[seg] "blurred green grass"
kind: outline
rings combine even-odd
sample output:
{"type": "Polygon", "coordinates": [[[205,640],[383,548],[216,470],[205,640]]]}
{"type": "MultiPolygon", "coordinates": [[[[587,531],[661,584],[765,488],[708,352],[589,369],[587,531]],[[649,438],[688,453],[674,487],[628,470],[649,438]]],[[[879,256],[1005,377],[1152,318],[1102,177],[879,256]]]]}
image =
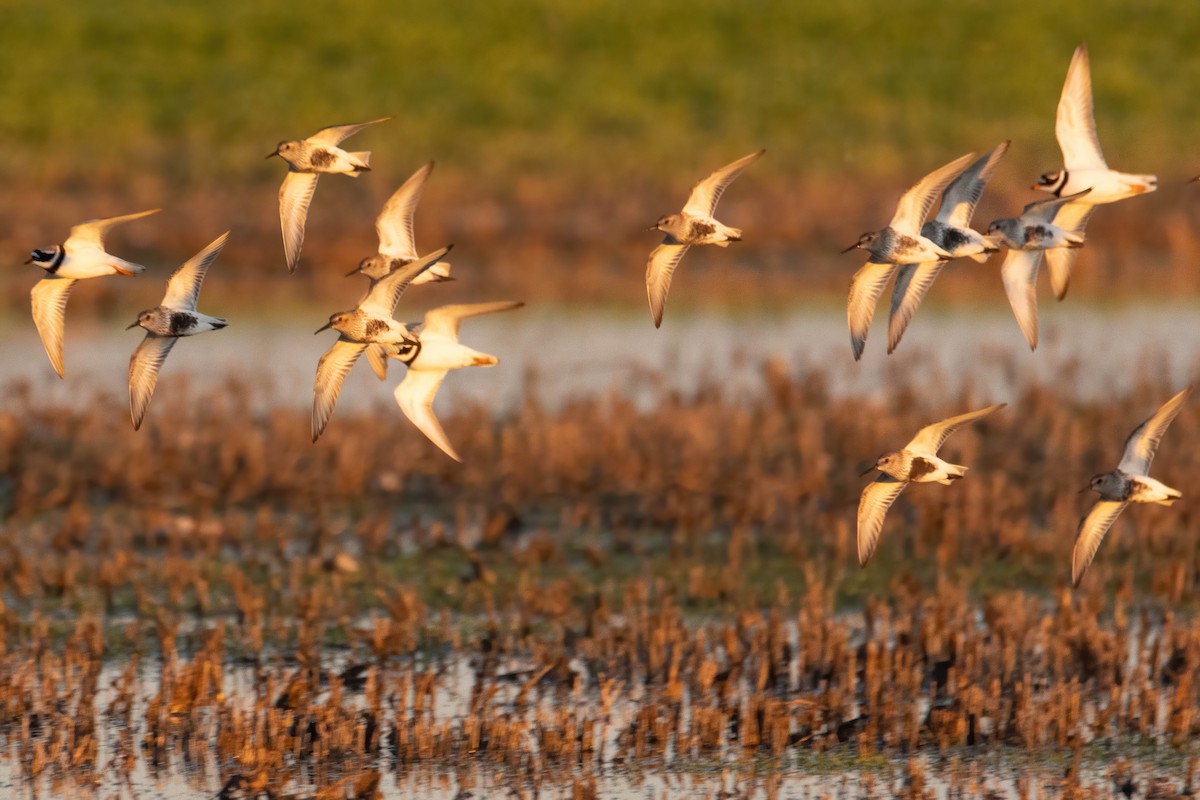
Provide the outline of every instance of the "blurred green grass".
{"type": "Polygon", "coordinates": [[[1081,40],[1091,47],[1101,139],[1114,166],[1139,172],[1196,173],[1194,92],[1200,77],[1194,46],[1200,32],[1200,4],[1165,0],[1033,3],[840,0],[832,3],[702,0],[446,3],[434,0],[280,3],[204,2],[157,3],[8,0],[0,63],[0,172],[9,187],[151,181],[178,188],[277,182],[279,166],[262,160],[279,139],[307,135],[322,126],[392,114],[398,119],[352,142],[410,166],[437,157],[439,169],[501,187],[521,175],[601,189],[643,174],[647,180],[694,180],[700,170],[765,145],[771,152],[771,177],[789,181],[801,175],[919,174],[966,149],[980,150],[1012,137],[1017,162],[1052,169],[1060,161],[1053,137],[1054,108],[1072,49],[1081,40]]]}

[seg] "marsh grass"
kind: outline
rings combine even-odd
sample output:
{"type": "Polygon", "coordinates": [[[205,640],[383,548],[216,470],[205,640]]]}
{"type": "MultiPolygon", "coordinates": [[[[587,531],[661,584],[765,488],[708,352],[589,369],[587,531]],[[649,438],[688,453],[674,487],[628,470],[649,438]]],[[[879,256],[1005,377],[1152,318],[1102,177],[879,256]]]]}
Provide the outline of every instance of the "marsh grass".
{"type": "MultiPolygon", "coordinates": [[[[666,775],[733,769],[768,797],[818,763],[870,796],[921,797],[941,786],[963,791],[1015,785],[986,765],[1028,758],[1022,791],[1102,791],[1108,780],[1191,787],[1200,722],[1193,676],[1200,652],[1195,613],[1195,517],[1186,500],[1174,509],[1131,508],[1113,529],[1080,590],[1069,590],[1069,556],[1076,522],[1089,501],[1074,490],[1117,458],[1122,435],[1175,389],[1147,370],[1124,395],[1093,402],[1044,384],[1029,386],[1001,413],[951,438],[946,456],[972,466],[967,479],[953,487],[913,487],[892,510],[877,557],[864,571],[855,564],[853,535],[860,469],[928,421],[995,398],[930,395],[900,383],[887,410],[866,398],[831,397],[821,374],[798,376],[774,361],[763,366],[763,391],[734,399],[712,384],[690,395],[666,391],[643,408],[615,396],[546,409],[530,397],[499,418],[472,406],[444,418],[467,463],[451,464],[402,422],[347,412],[317,447],[308,443],[305,415],[281,409],[252,415],[243,383],[184,398],[136,435],[102,406],[46,407],[22,387],[9,387],[0,421],[0,486],[4,557],[0,577],[0,750],[23,781],[67,780],[84,787],[144,770],[187,775],[229,798],[268,788],[280,797],[374,797],[380,784],[419,769],[484,769],[517,791],[595,796],[608,775],[666,775]]],[[[1155,460],[1155,474],[1180,486],[1196,471],[1196,414],[1182,414],[1155,460]]]]}

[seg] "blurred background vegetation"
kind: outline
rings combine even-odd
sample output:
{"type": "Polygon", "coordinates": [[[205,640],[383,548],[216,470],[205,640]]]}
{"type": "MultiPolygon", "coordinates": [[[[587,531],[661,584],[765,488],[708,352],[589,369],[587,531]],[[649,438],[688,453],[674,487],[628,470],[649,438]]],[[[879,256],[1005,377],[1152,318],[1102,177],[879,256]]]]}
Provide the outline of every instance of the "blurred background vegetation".
{"type": "MultiPolygon", "coordinates": [[[[828,253],[885,221],[899,192],[930,170],[967,150],[984,151],[1006,137],[1015,143],[995,182],[996,215],[1015,213],[1035,176],[1061,164],[1053,132],[1055,106],[1072,49],[1083,40],[1091,48],[1100,138],[1114,167],[1161,175],[1163,190],[1103,218],[1127,220],[1138,247],[1162,238],[1137,234],[1143,223],[1188,200],[1183,182],[1197,172],[1195,89],[1200,83],[1200,4],[1162,1],[1034,3],[843,0],[831,3],[676,0],[474,3],[467,6],[435,0],[262,3],[41,2],[8,0],[0,67],[0,176],[6,189],[0,245],[20,255],[81,219],[161,205],[168,210],[128,242],[148,250],[193,250],[235,223],[233,260],[281,278],[275,197],[281,164],[263,159],[279,139],[307,136],[322,126],[392,115],[396,120],[355,137],[352,148],[374,150],[376,172],[359,183],[326,179],[312,207],[306,281],[325,259],[351,263],[370,247],[371,221],[383,199],[421,162],[439,163],[418,221],[418,239],[429,246],[451,238],[493,248],[596,260],[636,283],[653,238],[635,231],[679,203],[692,183],[712,169],[761,146],[769,153],[724,200],[731,223],[749,227],[758,262],[796,271],[797,249],[816,249],[815,282],[842,290],[855,265],[828,253]]],[[[584,288],[550,281],[510,287],[572,299],[584,288]]],[[[5,295],[24,306],[28,280],[5,295]]]]}

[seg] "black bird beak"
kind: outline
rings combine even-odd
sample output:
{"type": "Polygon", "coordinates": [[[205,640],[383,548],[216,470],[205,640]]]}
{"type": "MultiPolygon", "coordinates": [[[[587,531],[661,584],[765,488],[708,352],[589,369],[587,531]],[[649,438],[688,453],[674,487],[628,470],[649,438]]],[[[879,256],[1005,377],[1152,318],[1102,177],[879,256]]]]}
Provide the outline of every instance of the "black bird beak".
{"type": "Polygon", "coordinates": [[[347,277],[357,274],[361,271],[361,267],[356,267],[345,275],[347,277]]]}
{"type": "Polygon", "coordinates": [[[27,265],[33,263],[34,259],[32,255],[23,263],[27,265]]]}
{"type": "Polygon", "coordinates": [[[857,242],[839,252],[839,254],[843,254],[848,253],[855,249],[859,248],[859,243],[857,242]]]}
{"type": "Polygon", "coordinates": [[[1091,487],[1090,483],[1086,485],[1080,489],[1077,493],[1077,494],[1081,494],[1089,490],[1091,487]]]}
{"type": "Polygon", "coordinates": [[[657,223],[654,224],[642,230],[645,232],[654,231],[655,231],[659,229],[657,223]]]}
{"type": "Polygon", "coordinates": [[[276,151],[266,156],[266,159],[277,156],[279,155],[278,151],[276,151]]]}
{"type": "Polygon", "coordinates": [[[863,471],[864,472],[859,473],[859,477],[863,477],[876,469],[876,465],[873,464],[863,471]]]}
{"type": "Polygon", "coordinates": [[[326,324],[322,326],[314,332],[314,335],[318,334],[322,332],[327,329],[331,328],[332,324],[331,322],[327,322],[326,324]]]}
{"type": "Polygon", "coordinates": [[[135,320],[132,324],[128,325],[125,330],[129,330],[139,326],[139,321],[135,320]]]}

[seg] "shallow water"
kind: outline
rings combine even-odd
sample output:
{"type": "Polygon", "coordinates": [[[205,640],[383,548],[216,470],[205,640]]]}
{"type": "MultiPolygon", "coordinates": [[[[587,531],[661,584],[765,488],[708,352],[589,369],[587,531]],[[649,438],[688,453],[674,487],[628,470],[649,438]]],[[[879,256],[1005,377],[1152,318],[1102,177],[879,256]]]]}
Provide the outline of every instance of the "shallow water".
{"type": "MultiPolygon", "coordinates": [[[[446,381],[439,394],[438,410],[469,399],[503,410],[520,400],[529,386],[538,400],[553,407],[573,398],[620,393],[648,403],[667,389],[690,391],[712,382],[743,392],[760,388],[762,363],[773,358],[795,375],[824,372],[834,393],[883,397],[896,378],[915,377],[944,392],[956,392],[968,383],[1000,400],[1028,382],[1054,382],[1061,390],[1063,377],[1082,396],[1125,390],[1140,370],[1168,370],[1172,384],[1185,383],[1200,365],[1200,307],[1162,303],[1105,308],[1080,304],[1044,305],[1040,349],[1031,354],[1007,309],[993,306],[974,310],[929,310],[916,318],[894,356],[886,356],[885,308],[877,319],[862,362],[851,358],[843,309],[830,303],[779,315],[695,315],[674,311],[657,331],[643,315],[618,315],[571,309],[529,309],[464,323],[461,341],[502,359],[496,368],[459,370],[446,381]]],[[[260,405],[310,406],[314,366],[334,336],[312,336],[311,328],[289,323],[265,327],[238,326],[180,342],[164,366],[151,414],[171,402],[172,386],[185,379],[195,388],[230,377],[258,380],[260,405]]],[[[129,356],[142,334],[92,320],[71,320],[67,331],[66,380],[60,381],[50,367],[31,322],[9,319],[0,329],[5,346],[0,365],[0,385],[23,380],[51,402],[83,402],[102,391],[123,409],[129,356]]],[[[404,373],[396,362],[387,384],[379,384],[365,364],[355,365],[338,404],[357,408],[392,404],[391,390],[404,373]]]]}

